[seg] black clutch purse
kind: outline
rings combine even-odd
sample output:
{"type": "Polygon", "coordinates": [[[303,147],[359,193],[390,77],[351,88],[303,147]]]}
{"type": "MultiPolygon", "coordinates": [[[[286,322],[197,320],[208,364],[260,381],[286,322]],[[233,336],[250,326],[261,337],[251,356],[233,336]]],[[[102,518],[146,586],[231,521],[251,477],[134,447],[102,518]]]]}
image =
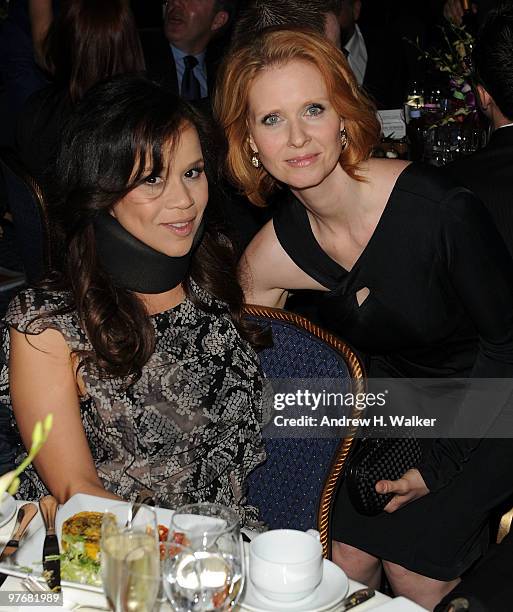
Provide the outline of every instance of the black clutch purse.
{"type": "Polygon", "coordinates": [[[346,485],[350,501],[356,510],[363,515],[372,516],[379,514],[395,494],[378,494],[375,489],[376,483],[380,480],[396,480],[403,476],[408,470],[417,467],[421,460],[422,452],[420,445],[417,439],[413,437],[405,438],[369,438],[362,440],[361,444],[349,462],[346,474],[346,485]]]}

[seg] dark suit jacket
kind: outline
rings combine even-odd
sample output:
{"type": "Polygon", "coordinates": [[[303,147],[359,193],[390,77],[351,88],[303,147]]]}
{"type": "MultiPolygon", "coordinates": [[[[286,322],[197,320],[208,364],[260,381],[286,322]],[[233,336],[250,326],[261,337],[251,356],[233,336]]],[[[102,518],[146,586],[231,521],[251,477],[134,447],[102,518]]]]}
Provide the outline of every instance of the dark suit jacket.
{"type": "Polygon", "coordinates": [[[443,170],[448,173],[460,184],[474,192],[483,202],[490,212],[510,252],[513,257],[513,126],[498,129],[492,134],[489,145],[473,154],[450,163],[443,170]]]}
{"type": "Polygon", "coordinates": [[[361,24],[360,28],[366,45],[368,57],[363,86],[377,104],[378,109],[395,109],[402,108],[405,101],[408,84],[408,77],[406,59],[403,52],[400,39],[389,32],[388,34],[361,24]]]}
{"type": "MultiPolygon", "coordinates": [[[[165,84],[172,89],[175,93],[179,94],[180,88],[178,82],[175,63],[171,48],[161,29],[156,30],[144,30],[140,32],[140,36],[145,59],[147,72],[150,77],[165,84]]],[[[205,60],[207,76],[207,82],[209,97],[212,95],[215,84],[216,74],[220,59],[218,54],[207,48],[205,60]]]]}

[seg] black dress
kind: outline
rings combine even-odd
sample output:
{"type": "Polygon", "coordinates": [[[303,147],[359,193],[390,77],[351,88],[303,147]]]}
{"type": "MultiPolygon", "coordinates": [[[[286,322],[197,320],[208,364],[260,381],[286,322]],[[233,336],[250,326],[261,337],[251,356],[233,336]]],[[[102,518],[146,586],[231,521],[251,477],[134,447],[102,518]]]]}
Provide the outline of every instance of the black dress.
{"type": "MultiPolygon", "coordinates": [[[[321,249],[310,227],[306,209],[291,193],[272,221],[279,241],[294,262],[330,291],[323,294],[318,306],[323,325],[349,341],[366,358],[369,377],[444,377],[513,378],[513,263],[483,204],[470,192],[457,186],[435,169],[412,163],[400,174],[371,240],[351,270],[345,270],[321,249]],[[371,292],[359,307],[355,293],[366,286],[371,292]]],[[[487,548],[489,511],[513,492],[513,443],[509,440],[471,440],[441,439],[428,443],[419,469],[431,493],[393,513],[366,518],[354,510],[342,485],[335,505],[333,537],[431,578],[449,580],[461,575],[487,548]]]]}

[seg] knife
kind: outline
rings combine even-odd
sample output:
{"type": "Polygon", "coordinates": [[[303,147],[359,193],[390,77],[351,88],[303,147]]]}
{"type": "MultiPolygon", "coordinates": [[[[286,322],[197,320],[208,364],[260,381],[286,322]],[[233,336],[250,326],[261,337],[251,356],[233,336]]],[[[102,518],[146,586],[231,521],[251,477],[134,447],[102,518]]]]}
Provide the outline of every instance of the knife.
{"type": "Polygon", "coordinates": [[[18,550],[20,541],[33,518],[35,517],[38,511],[37,506],[33,503],[27,503],[20,507],[18,511],[16,523],[11,539],[7,543],[0,557],[0,562],[4,561],[8,557],[18,550]]]}
{"type": "Polygon", "coordinates": [[[370,588],[364,588],[356,591],[349,596],[342,600],[341,604],[341,608],[344,612],[353,608],[359,605],[375,596],[375,591],[370,588]]]}
{"type": "Polygon", "coordinates": [[[55,592],[60,592],[61,588],[60,553],[58,541],[55,530],[55,519],[58,506],[57,500],[51,495],[43,496],[39,501],[39,505],[45,526],[46,530],[46,534],[43,547],[43,575],[50,589],[55,592]]]}

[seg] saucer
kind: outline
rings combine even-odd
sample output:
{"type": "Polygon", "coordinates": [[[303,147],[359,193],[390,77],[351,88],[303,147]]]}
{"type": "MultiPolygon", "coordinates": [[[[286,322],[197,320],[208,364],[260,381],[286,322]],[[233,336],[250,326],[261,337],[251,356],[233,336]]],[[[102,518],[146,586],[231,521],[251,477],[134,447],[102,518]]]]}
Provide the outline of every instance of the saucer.
{"type": "Polygon", "coordinates": [[[286,602],[271,600],[257,591],[248,576],[245,582],[245,589],[239,604],[242,610],[248,610],[252,612],[283,612],[287,610],[295,612],[322,612],[330,609],[345,597],[349,588],[349,581],[342,569],[330,561],[325,559],[323,563],[323,577],[317,588],[307,597],[299,601],[286,602]]]}

